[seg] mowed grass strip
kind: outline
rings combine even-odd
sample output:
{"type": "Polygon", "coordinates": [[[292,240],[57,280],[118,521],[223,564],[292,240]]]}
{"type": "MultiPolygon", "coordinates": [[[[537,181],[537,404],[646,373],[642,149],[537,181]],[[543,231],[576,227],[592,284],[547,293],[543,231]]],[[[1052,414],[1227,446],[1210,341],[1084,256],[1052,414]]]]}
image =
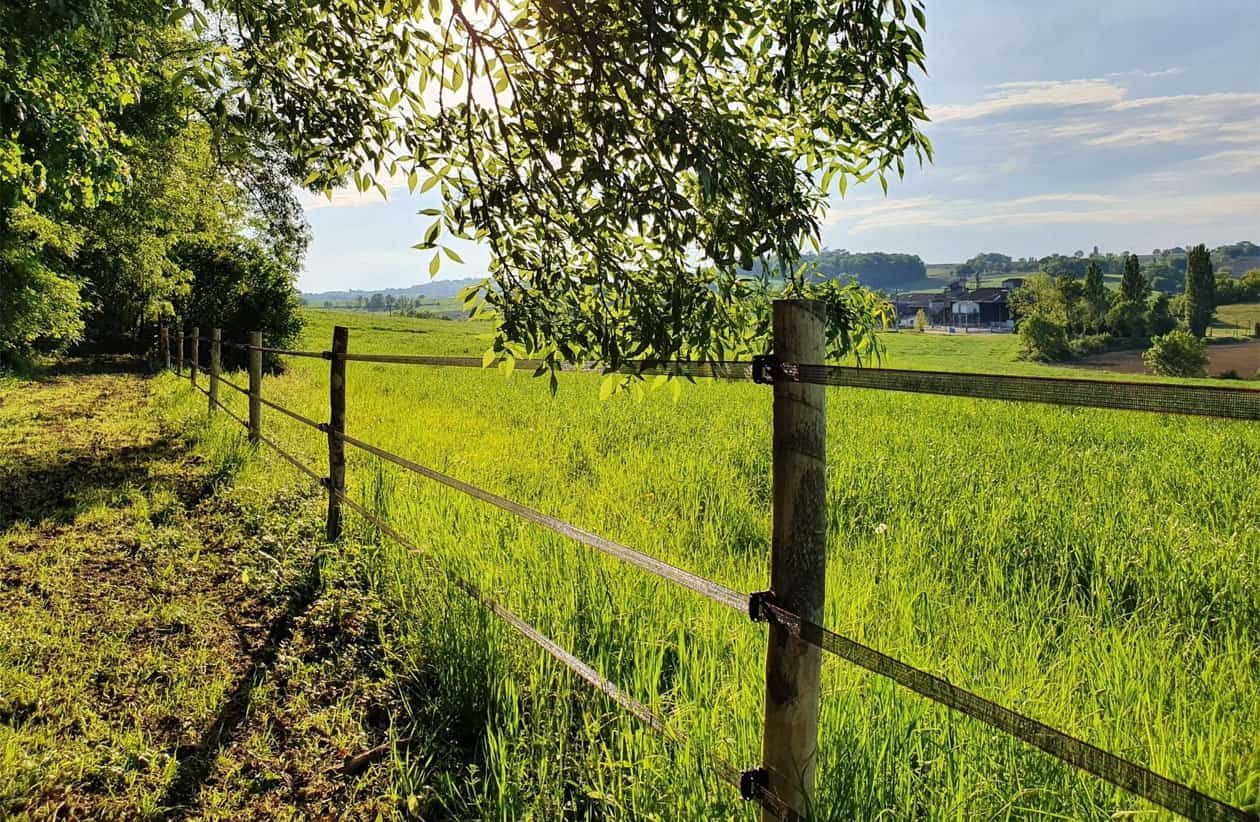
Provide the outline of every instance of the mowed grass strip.
{"type": "MultiPolygon", "coordinates": [[[[1246,423],[829,388],[829,500],[828,626],[1007,705],[1235,804],[1254,808],[1260,784],[1260,428],[1246,423]]],[[[753,815],[702,764],[710,752],[750,767],[758,762],[764,646],[763,629],[605,558],[350,449],[350,493],[669,719],[692,745],[682,755],[663,746],[429,577],[398,547],[382,544],[375,559],[374,588],[399,618],[397,641],[416,681],[438,683],[419,700],[447,754],[425,760],[412,752],[394,759],[394,787],[417,813],[503,818],[563,814],[677,818],[753,815]]],[[[356,436],[739,589],[764,588],[770,510],[770,394],[766,387],[701,381],[673,400],[668,390],[600,402],[597,376],[566,373],[554,398],[541,380],[489,370],[349,364],[348,430],[356,436]]],[[[833,660],[826,665],[818,811],[821,818],[867,818],[883,813],[939,818],[1042,815],[1097,819],[1151,807],[1023,745],[833,660]]],[[[482,350],[476,324],[373,318],[373,329],[352,328],[361,316],[312,311],[302,348],[325,348],[335,321],[351,324],[350,351],[469,355],[482,350]],[[381,330],[392,322],[414,333],[381,330]]],[[[327,363],[294,360],[286,376],[264,380],[266,396],[314,418],[327,416],[327,363]]],[[[265,412],[267,431],[319,466],[324,438],[265,412]]],[[[247,467],[249,482],[264,486],[278,462],[247,467]]],[[[982,363],[954,359],[957,370],[1002,370],[1002,359],[982,363]]]]}
{"type": "Polygon", "coordinates": [[[206,427],[204,396],[156,398],[136,362],[72,363],[30,379],[0,382],[0,818],[305,818],[327,814],[369,818],[395,807],[384,766],[371,760],[351,773],[341,771],[343,760],[382,743],[395,698],[380,649],[374,600],[355,584],[354,554],[324,559],[316,510],[321,500],[293,479],[268,482],[266,496],[228,482],[248,455],[243,436],[219,423],[206,427]],[[199,439],[196,453],[186,435],[195,431],[199,439]]]}

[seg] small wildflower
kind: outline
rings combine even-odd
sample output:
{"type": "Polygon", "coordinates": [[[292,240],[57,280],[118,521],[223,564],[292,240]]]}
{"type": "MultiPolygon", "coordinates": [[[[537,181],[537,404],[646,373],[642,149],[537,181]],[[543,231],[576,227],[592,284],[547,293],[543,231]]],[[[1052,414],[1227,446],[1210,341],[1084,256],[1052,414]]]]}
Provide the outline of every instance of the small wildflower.
{"type": "Polygon", "coordinates": [[[874,529],[876,534],[881,536],[887,532],[888,528],[886,523],[881,522],[874,529]]]}

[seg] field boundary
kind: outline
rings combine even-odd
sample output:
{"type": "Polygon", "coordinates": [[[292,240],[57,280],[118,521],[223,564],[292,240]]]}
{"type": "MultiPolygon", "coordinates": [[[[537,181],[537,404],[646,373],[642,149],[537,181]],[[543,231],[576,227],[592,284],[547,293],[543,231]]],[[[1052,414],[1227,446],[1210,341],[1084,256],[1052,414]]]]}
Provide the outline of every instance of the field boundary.
{"type": "MultiPolygon", "coordinates": [[[[952,684],[820,625],[822,543],[799,535],[819,532],[815,526],[827,509],[821,481],[808,481],[823,460],[824,385],[1260,421],[1260,390],[1076,379],[922,372],[813,364],[808,359],[822,360],[821,326],[808,302],[776,302],[775,349],[786,352],[783,361],[767,355],[748,362],[626,362],[603,372],[636,376],[660,375],[745,381],[773,386],[775,427],[772,571],[770,589],[744,594],[345,434],[346,362],[366,362],[428,367],[486,367],[485,361],[474,358],[360,354],[348,352],[349,329],[338,325],[329,351],[300,351],[263,346],[261,334],[253,331],[249,344],[222,341],[218,328],[205,340],[196,327],[176,337],[175,373],[183,373],[185,340],[192,348],[187,363],[190,385],[208,396],[210,413],[220,410],[248,430],[251,442],[265,444],[328,492],[328,540],[341,538],[343,505],[369,521],[445,579],[667,741],[679,743],[662,718],[470,582],[447,571],[439,561],[345,494],[345,445],[359,449],[592,548],[768,626],[767,683],[762,765],[742,770],[717,758],[713,768],[747,800],[759,803],[766,818],[811,818],[818,710],[820,653],[835,655],[1035,747],[1061,761],[1188,819],[1257,822],[1257,815],[1228,804],[952,684]],[[330,421],[320,423],[262,398],[262,353],[328,360],[330,421]],[[261,433],[260,409],[264,405],[328,436],[330,476],[324,477],[261,433]],[[226,381],[220,374],[220,345],[248,351],[250,388],[226,381]],[[220,382],[249,397],[249,421],[231,412],[217,399],[220,382]],[[210,344],[208,386],[198,386],[202,341],[210,344]]],[[[160,332],[161,356],[169,369],[173,363],[166,327],[160,332]]],[[[543,361],[519,361],[514,364],[543,371],[551,365],[543,361]]]]}

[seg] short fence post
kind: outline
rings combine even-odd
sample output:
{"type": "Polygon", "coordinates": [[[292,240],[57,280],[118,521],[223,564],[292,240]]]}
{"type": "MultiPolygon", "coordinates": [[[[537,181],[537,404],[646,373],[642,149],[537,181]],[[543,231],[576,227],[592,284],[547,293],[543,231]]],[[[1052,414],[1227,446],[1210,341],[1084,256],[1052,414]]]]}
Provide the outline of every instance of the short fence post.
{"type": "Polygon", "coordinates": [[[183,326],[181,321],[176,328],[177,332],[176,336],[177,356],[177,362],[176,371],[177,375],[182,375],[184,363],[184,348],[185,336],[183,326]]]}
{"type": "Polygon", "coordinates": [[[252,331],[249,335],[248,364],[249,378],[249,441],[256,446],[260,441],[261,421],[262,359],[262,333],[258,331],[252,331]]]}
{"type": "Polygon", "coordinates": [[[218,402],[221,346],[221,328],[212,328],[211,334],[208,403],[209,410],[212,415],[217,409],[218,402]]]}
{"type": "Polygon", "coordinates": [[[190,371],[190,382],[192,386],[196,387],[197,383],[197,373],[199,365],[199,327],[195,326],[191,330],[190,342],[191,346],[190,371]]]}
{"type": "Polygon", "coordinates": [[[344,442],[339,436],[345,432],[346,362],[343,356],[348,350],[348,328],[336,325],[333,334],[330,368],[329,394],[330,400],[330,419],[328,437],[328,507],[326,527],[326,536],[329,542],[340,539],[343,527],[340,494],[345,490],[345,461],[344,442]]]}
{"type": "Polygon", "coordinates": [[[168,371],[171,370],[171,355],[169,329],[167,324],[164,320],[160,326],[160,354],[163,364],[164,369],[168,371]]]}
{"type": "MultiPolygon", "coordinates": [[[[772,483],[771,589],[775,604],[807,620],[821,625],[825,595],[826,503],[825,468],[825,387],[786,380],[776,372],[774,383],[772,483]]],[[[766,663],[763,764],[768,774],[769,788],[806,817],[811,815],[814,792],[820,698],[821,650],[792,636],[785,627],[770,621],[766,663]]],[[[778,300],[773,303],[773,351],[778,363],[821,364],[825,361],[825,316],[821,303],[801,300],[778,300]]],[[[778,818],[765,811],[762,819],[778,818]]]]}

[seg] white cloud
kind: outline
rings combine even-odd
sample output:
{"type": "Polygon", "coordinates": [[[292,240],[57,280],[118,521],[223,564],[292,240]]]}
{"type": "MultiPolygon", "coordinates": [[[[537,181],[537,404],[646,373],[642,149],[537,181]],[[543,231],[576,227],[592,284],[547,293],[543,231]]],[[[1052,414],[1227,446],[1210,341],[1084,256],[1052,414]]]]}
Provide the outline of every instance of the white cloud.
{"type": "Polygon", "coordinates": [[[928,110],[936,123],[951,124],[977,136],[999,130],[1007,145],[1027,149],[1049,143],[1073,143],[1091,149],[1133,149],[1160,145],[1237,146],[1260,146],[1260,92],[1230,92],[1157,96],[1130,98],[1124,88],[1107,80],[1083,79],[1079,80],[1002,84],[982,100],[973,103],[933,106],[928,110]],[[1022,116],[1018,122],[984,123],[978,121],[998,119],[1017,110],[1022,116]]]}
{"type": "Polygon", "coordinates": [[[1125,98],[1125,89],[1111,81],[1100,79],[1079,79],[1064,81],[1040,81],[1004,83],[993,87],[993,91],[983,99],[972,103],[936,105],[929,107],[928,113],[933,122],[940,123],[979,119],[1019,109],[1041,107],[1063,108],[1073,106],[1106,104],[1120,102],[1125,98]]]}
{"type": "Polygon", "coordinates": [[[1260,193],[1218,193],[1180,197],[1151,196],[1150,192],[1136,190],[1125,194],[1102,194],[1090,192],[1058,192],[996,201],[949,200],[928,196],[900,202],[868,203],[859,209],[833,209],[828,215],[827,224],[842,226],[855,235],[893,229],[1038,226],[1077,224],[1135,225],[1170,222],[1182,225],[1197,225],[1248,214],[1260,216],[1260,193]]]}

